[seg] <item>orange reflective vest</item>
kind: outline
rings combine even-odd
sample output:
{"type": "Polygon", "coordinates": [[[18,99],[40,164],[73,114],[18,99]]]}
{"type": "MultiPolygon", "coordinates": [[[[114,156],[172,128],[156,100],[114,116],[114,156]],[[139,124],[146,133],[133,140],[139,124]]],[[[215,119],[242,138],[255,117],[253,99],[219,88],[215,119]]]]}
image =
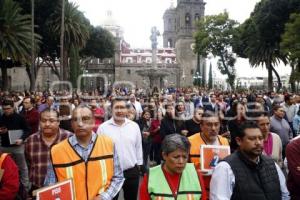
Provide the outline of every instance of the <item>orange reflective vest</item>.
{"type": "MultiPolygon", "coordinates": [[[[203,138],[202,138],[200,133],[198,133],[193,135],[188,138],[191,144],[190,153],[190,159],[195,165],[196,169],[200,169],[200,146],[202,145],[206,145],[206,143],[203,138]]],[[[230,146],[229,145],[228,140],[224,137],[218,135],[217,137],[220,145],[230,146]]]]}
{"type": "Polygon", "coordinates": [[[106,136],[98,135],[95,141],[94,145],[90,154],[86,162],[83,160],[71,145],[67,139],[58,144],[53,146],[51,150],[51,158],[55,174],[58,182],[71,178],[73,179],[74,188],[75,196],[77,200],[88,200],[92,199],[99,194],[105,191],[109,187],[113,174],[114,167],[113,166],[113,158],[114,148],[112,140],[106,136]]]}
{"type": "MultiPolygon", "coordinates": [[[[200,133],[198,133],[193,135],[188,138],[191,144],[190,153],[190,158],[191,162],[193,162],[197,170],[198,169],[199,171],[200,167],[200,146],[202,145],[206,145],[206,143],[204,139],[202,138],[200,133]]],[[[204,184],[206,190],[209,197],[209,195],[211,175],[207,175],[209,176],[203,176],[204,184]]],[[[224,137],[218,135],[217,137],[220,145],[230,146],[229,145],[228,140],[224,137]]]]}

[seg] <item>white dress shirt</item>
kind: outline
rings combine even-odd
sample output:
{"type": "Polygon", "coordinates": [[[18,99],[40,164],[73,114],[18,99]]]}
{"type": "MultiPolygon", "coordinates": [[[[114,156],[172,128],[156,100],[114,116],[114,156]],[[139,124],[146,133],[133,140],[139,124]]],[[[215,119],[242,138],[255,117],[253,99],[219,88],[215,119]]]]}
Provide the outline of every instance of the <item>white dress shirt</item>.
{"type": "Polygon", "coordinates": [[[111,119],[101,124],[97,130],[97,134],[104,134],[112,138],[115,144],[116,149],[120,162],[122,169],[126,170],[135,166],[136,165],[142,165],[143,161],[142,142],[140,129],[138,124],[126,118],[125,121],[121,126],[115,123],[113,117],[111,119]]]}
{"type": "Polygon", "coordinates": [[[137,119],[139,119],[140,118],[143,111],[142,106],[140,102],[136,101],[133,103],[130,101],[127,102],[132,105],[133,105],[135,110],[136,110],[137,115],[137,119]]]}
{"type": "MultiPolygon", "coordinates": [[[[210,200],[230,200],[232,195],[235,184],[235,177],[233,172],[230,166],[227,162],[220,162],[216,167],[213,172],[210,184],[210,200]]],[[[282,196],[282,200],[288,200],[290,199],[288,190],[287,190],[285,177],[278,165],[275,162],[277,172],[279,177],[280,185],[282,196]]]]}

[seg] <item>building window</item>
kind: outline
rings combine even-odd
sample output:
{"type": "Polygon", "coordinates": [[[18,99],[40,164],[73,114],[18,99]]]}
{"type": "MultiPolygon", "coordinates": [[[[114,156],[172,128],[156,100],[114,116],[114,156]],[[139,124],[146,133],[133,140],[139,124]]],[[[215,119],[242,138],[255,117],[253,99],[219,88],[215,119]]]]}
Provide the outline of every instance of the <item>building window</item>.
{"type": "Polygon", "coordinates": [[[185,21],[186,25],[191,25],[191,18],[189,13],[186,13],[185,17],[185,21]]]}
{"type": "Polygon", "coordinates": [[[146,63],[151,63],[152,61],[153,60],[149,57],[146,58],[146,63]]]}
{"type": "Polygon", "coordinates": [[[191,69],[191,75],[194,75],[194,69],[191,69]]]}
{"type": "Polygon", "coordinates": [[[168,39],[168,42],[167,47],[172,48],[173,46],[172,39],[168,39]]]}
{"type": "Polygon", "coordinates": [[[127,69],[127,74],[131,74],[131,70],[129,69],[127,69]]]}
{"type": "Polygon", "coordinates": [[[126,58],[126,63],[132,63],[132,58],[130,57],[128,58],[126,58]]]}
{"type": "Polygon", "coordinates": [[[197,12],[195,15],[195,21],[198,21],[200,18],[199,14],[197,12]]]}
{"type": "Polygon", "coordinates": [[[171,62],[171,58],[166,58],[165,61],[166,64],[170,64],[171,62]]]}

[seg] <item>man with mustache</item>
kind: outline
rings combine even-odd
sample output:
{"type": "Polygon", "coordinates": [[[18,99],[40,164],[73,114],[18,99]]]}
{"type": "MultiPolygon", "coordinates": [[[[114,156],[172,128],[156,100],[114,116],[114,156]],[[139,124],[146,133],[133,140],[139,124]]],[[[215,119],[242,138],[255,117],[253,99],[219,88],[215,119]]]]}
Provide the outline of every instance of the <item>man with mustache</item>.
{"type": "Polygon", "coordinates": [[[210,200],[221,200],[229,199],[233,200],[248,199],[265,200],[269,199],[276,200],[286,200],[290,199],[288,191],[285,182],[285,178],[279,166],[274,162],[272,158],[262,155],[264,138],[262,133],[256,123],[247,121],[240,126],[240,129],[237,134],[236,140],[239,147],[238,150],[220,162],[214,170],[210,185],[210,200]]]}
{"type": "MultiPolygon", "coordinates": [[[[39,122],[40,126],[40,130],[27,138],[25,144],[25,154],[28,166],[29,171],[29,175],[32,186],[31,191],[35,190],[39,188],[43,187],[44,180],[47,172],[47,167],[50,161],[50,150],[53,145],[57,144],[73,134],[68,131],[59,128],[60,121],[59,118],[59,113],[56,111],[48,108],[43,111],[40,114],[39,122]]],[[[26,97],[24,101],[28,99],[26,99],[26,97]]]]}
{"type": "MultiPolygon", "coordinates": [[[[219,133],[220,128],[221,124],[219,115],[217,113],[209,111],[205,111],[203,115],[202,114],[202,119],[200,123],[201,128],[201,132],[195,134],[189,137],[188,138],[191,144],[190,153],[190,161],[195,164],[196,169],[200,169],[201,164],[200,161],[200,149],[201,145],[220,145],[229,146],[229,144],[227,138],[220,136],[219,133]]],[[[210,180],[211,178],[211,174],[204,174],[203,179],[204,177],[204,184],[207,191],[208,193],[209,191],[210,180]]]]}
{"type": "Polygon", "coordinates": [[[47,173],[44,184],[46,185],[50,185],[54,183],[63,181],[72,177],[76,199],[81,200],[111,200],[119,192],[124,180],[122,170],[119,162],[119,158],[115,150],[115,146],[112,140],[108,137],[104,135],[98,135],[93,132],[94,122],[93,112],[87,106],[79,106],[73,110],[72,117],[72,127],[74,131],[74,135],[53,146],[51,149],[51,162],[48,166],[47,173]]]}

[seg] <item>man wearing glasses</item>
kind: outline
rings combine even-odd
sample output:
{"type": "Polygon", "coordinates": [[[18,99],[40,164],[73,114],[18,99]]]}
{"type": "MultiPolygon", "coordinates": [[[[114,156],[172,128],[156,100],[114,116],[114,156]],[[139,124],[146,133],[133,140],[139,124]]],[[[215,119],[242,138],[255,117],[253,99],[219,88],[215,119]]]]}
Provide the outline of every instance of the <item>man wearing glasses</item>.
{"type": "Polygon", "coordinates": [[[72,114],[72,127],[74,131],[74,135],[51,148],[51,165],[48,166],[48,170],[45,181],[45,185],[50,185],[58,181],[58,182],[72,178],[74,186],[75,194],[76,199],[85,200],[110,200],[119,192],[124,180],[117,153],[115,153],[115,145],[109,137],[102,135],[98,135],[93,132],[94,122],[94,118],[91,110],[87,107],[80,107],[75,108],[72,114]]]}
{"type": "MultiPolygon", "coordinates": [[[[200,124],[201,126],[201,132],[197,133],[193,135],[188,138],[191,144],[190,153],[190,159],[195,165],[196,169],[200,169],[201,164],[200,163],[200,149],[201,145],[222,145],[229,146],[228,140],[226,138],[219,135],[220,125],[221,125],[220,118],[217,112],[205,111],[203,115],[202,114],[202,119],[200,124]]],[[[209,192],[209,187],[211,176],[210,174],[205,174],[204,179],[205,186],[207,191],[209,192]]]]}

